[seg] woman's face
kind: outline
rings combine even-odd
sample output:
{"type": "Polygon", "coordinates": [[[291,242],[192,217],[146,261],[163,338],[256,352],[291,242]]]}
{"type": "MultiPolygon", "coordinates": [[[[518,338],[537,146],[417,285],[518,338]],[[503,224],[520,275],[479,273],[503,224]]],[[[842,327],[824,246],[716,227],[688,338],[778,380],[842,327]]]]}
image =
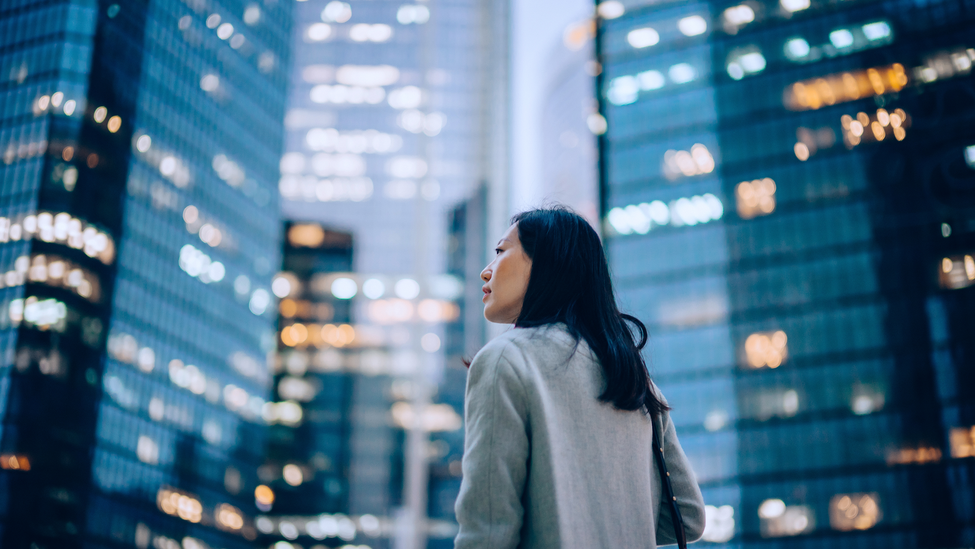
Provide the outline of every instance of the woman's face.
{"type": "Polygon", "coordinates": [[[511,324],[516,321],[521,311],[530,276],[532,262],[522,248],[518,235],[517,224],[510,226],[499,242],[496,249],[496,257],[481,273],[481,279],[485,281],[483,288],[484,295],[482,299],[485,305],[484,316],[489,322],[511,324]]]}

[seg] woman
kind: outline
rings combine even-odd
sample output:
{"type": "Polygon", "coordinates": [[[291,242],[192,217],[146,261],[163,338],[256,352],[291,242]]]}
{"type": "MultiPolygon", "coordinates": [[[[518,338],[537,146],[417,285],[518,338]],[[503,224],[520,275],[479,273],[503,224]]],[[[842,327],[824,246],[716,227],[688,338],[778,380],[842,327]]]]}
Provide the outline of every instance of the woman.
{"type": "Polygon", "coordinates": [[[455,541],[456,549],[555,548],[647,548],[676,543],[675,528],[652,451],[653,430],[662,434],[663,453],[688,541],[700,538],[704,527],[704,503],[694,475],[679,444],[663,398],[654,390],[640,352],[647,335],[643,323],[618,311],[606,261],[598,236],[583,218],[563,208],[533,210],[517,215],[496,248],[496,257],[482,272],[486,319],[494,323],[513,323],[515,328],[489,342],[470,364],[465,406],[466,435],[462,484],[455,508],[460,529],[455,541]],[[629,321],[642,333],[637,344],[625,321],[629,321]]]}

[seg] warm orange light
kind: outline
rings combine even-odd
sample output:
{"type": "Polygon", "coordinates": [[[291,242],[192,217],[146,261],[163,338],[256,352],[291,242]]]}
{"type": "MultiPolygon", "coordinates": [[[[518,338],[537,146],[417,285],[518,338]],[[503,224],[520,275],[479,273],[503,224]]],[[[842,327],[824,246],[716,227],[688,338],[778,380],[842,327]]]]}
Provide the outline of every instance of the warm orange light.
{"type": "Polygon", "coordinates": [[[272,505],[275,499],[275,496],[273,492],[268,486],[264,485],[259,485],[255,490],[255,499],[259,504],[267,506],[272,505]]]}
{"type": "Polygon", "coordinates": [[[238,508],[228,504],[219,504],[215,510],[215,517],[219,525],[234,530],[239,530],[243,527],[244,523],[243,517],[238,508]]]}
{"type": "Polygon", "coordinates": [[[775,369],[782,364],[787,355],[787,337],[784,331],[778,331],[767,333],[754,333],[747,338],[745,344],[745,352],[748,365],[754,368],[760,368],[764,366],[775,369]]]}
{"type": "Polygon", "coordinates": [[[4,469],[13,470],[29,471],[31,467],[28,457],[23,455],[6,454],[4,455],[0,455],[0,468],[4,469]]]}
{"type": "Polygon", "coordinates": [[[850,72],[838,73],[798,82],[786,88],[784,95],[784,105],[791,110],[815,110],[827,105],[831,105],[899,91],[907,85],[908,78],[901,64],[896,63],[891,65],[850,72]]]}
{"type": "Polygon", "coordinates": [[[294,317],[297,312],[297,306],[294,300],[285,298],[287,299],[282,299],[279,305],[279,310],[280,314],[286,318],[290,318],[294,317]]]}

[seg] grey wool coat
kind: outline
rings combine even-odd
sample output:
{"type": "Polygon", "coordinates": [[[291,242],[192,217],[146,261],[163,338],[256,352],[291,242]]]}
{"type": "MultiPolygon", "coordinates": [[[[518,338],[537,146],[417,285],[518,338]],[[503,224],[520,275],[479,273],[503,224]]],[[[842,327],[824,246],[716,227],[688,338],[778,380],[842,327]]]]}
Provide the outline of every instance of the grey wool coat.
{"type": "Polygon", "coordinates": [[[641,411],[624,412],[597,400],[605,385],[601,367],[584,340],[577,345],[561,323],[537,328],[514,328],[488,343],[474,358],[468,376],[465,404],[466,441],[462,464],[463,478],[455,510],[460,529],[455,541],[456,549],[560,548],[565,549],[645,549],[676,542],[668,504],[662,506],[663,490],[652,452],[652,429],[661,429],[665,457],[689,541],[699,539],[705,527],[704,502],[694,474],[676,436],[674,425],[666,412],[656,421],[641,411]]]}

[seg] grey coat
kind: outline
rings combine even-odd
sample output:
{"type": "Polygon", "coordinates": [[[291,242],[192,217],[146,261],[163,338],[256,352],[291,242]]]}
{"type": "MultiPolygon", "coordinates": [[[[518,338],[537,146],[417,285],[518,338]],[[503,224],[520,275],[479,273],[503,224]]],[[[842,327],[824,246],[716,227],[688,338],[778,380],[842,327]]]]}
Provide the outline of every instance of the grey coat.
{"type": "Polygon", "coordinates": [[[469,371],[465,403],[466,440],[462,466],[463,478],[455,510],[460,529],[455,541],[456,549],[558,548],[567,549],[642,549],[676,543],[668,505],[662,505],[663,490],[651,450],[653,428],[659,428],[663,434],[664,454],[689,540],[699,539],[704,529],[704,502],[694,474],[679,443],[668,413],[653,421],[641,411],[623,412],[597,400],[605,385],[601,367],[583,340],[573,354],[575,344],[562,323],[545,327],[512,329],[487,344],[475,357],[469,371]]]}

